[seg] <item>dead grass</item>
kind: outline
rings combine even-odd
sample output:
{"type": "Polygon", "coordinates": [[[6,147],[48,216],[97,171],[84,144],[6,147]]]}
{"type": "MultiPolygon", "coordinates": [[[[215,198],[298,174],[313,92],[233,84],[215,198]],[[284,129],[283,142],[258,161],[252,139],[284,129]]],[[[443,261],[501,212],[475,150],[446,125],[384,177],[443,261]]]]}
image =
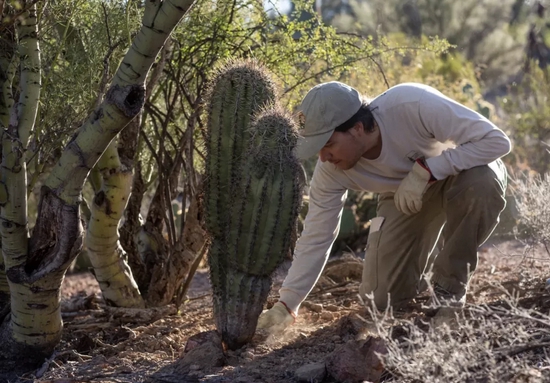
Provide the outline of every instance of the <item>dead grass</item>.
{"type": "Polygon", "coordinates": [[[550,308],[550,295],[544,291],[533,292],[532,296],[518,299],[511,296],[502,288],[503,299],[489,304],[469,305],[460,312],[437,313],[434,317],[419,316],[406,320],[397,320],[391,316],[380,319],[380,315],[370,315],[368,322],[374,323],[379,336],[386,340],[389,353],[382,358],[389,373],[386,381],[412,382],[550,382],[550,317],[546,314],[550,308]]]}

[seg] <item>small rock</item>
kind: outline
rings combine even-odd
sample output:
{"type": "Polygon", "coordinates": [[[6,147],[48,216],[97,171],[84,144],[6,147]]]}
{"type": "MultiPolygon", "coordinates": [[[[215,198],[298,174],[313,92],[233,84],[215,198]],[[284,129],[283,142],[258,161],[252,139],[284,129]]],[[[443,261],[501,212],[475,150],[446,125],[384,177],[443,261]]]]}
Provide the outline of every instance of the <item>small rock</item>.
{"type": "Polygon", "coordinates": [[[332,313],[330,312],[322,312],[320,318],[321,316],[321,319],[329,321],[330,320],[334,319],[334,317],[332,313]]]}
{"type": "Polygon", "coordinates": [[[387,350],[385,342],[381,338],[375,337],[370,337],[365,341],[351,341],[341,346],[328,356],[326,360],[326,365],[327,373],[337,381],[342,382],[361,382],[365,381],[374,382],[379,382],[381,378],[384,368],[382,363],[377,354],[387,354],[387,350]]]}
{"type": "Polygon", "coordinates": [[[209,331],[194,335],[189,338],[182,357],[175,362],[175,368],[178,373],[184,374],[201,369],[206,369],[223,366],[225,363],[225,357],[221,340],[216,331],[209,331]]]}
{"type": "Polygon", "coordinates": [[[318,313],[322,312],[323,308],[324,307],[320,304],[310,304],[308,308],[312,311],[318,313]]]}
{"type": "Polygon", "coordinates": [[[339,311],[339,307],[335,305],[331,304],[329,304],[324,306],[324,309],[331,312],[335,312],[339,311]]]}
{"type": "Polygon", "coordinates": [[[326,370],[324,362],[317,362],[319,363],[314,363],[302,366],[295,371],[295,377],[299,382],[318,383],[322,382],[326,376],[326,370]]]}
{"type": "Polygon", "coordinates": [[[348,308],[351,307],[352,301],[349,299],[345,299],[342,304],[343,306],[348,308]]]}
{"type": "Polygon", "coordinates": [[[257,354],[265,354],[271,352],[271,349],[267,346],[263,344],[262,344],[255,346],[254,353],[257,354]]]}
{"type": "Polygon", "coordinates": [[[338,330],[338,334],[344,341],[353,340],[364,337],[362,335],[368,332],[367,323],[363,320],[354,315],[350,315],[345,317],[344,317],[339,321],[338,330]]]}
{"type": "Polygon", "coordinates": [[[331,340],[335,342],[337,342],[341,341],[341,337],[339,335],[335,335],[331,337],[331,340]]]}
{"type": "Polygon", "coordinates": [[[250,360],[255,358],[253,357],[255,356],[253,352],[249,351],[246,351],[241,354],[241,356],[242,358],[250,360]]]}
{"type": "MultiPolygon", "coordinates": [[[[187,353],[195,348],[204,344],[209,343],[216,337],[219,339],[219,336],[211,331],[207,331],[205,332],[201,332],[196,334],[189,337],[186,343],[184,350],[184,354],[187,353]]],[[[157,333],[157,337],[161,337],[157,333]]]]}

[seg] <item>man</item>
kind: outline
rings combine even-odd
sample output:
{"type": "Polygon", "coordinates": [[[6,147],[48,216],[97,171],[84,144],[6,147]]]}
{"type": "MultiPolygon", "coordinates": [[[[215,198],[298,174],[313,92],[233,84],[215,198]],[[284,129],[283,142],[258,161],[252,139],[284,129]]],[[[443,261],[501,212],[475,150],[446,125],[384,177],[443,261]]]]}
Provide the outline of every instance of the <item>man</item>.
{"type": "Polygon", "coordinates": [[[309,207],[302,234],[297,243],[293,262],[280,290],[280,301],[259,317],[258,328],[281,329],[293,323],[300,305],[318,280],[339,230],[340,220],[348,189],[369,191],[379,193],[377,216],[371,221],[359,294],[365,299],[372,299],[378,308],[399,307],[411,300],[431,282],[438,298],[457,306],[463,305],[469,280],[477,264],[477,249],[492,233],[505,206],[506,171],[500,158],[511,151],[510,141],[504,132],[483,116],[445,96],[429,86],[410,83],[394,86],[370,102],[363,101],[356,89],[339,82],[328,82],[316,86],[307,93],[300,107],[301,136],[296,154],[303,159],[320,154],[311,181],[309,207]],[[444,245],[433,261],[432,253],[441,234],[444,245]]]}

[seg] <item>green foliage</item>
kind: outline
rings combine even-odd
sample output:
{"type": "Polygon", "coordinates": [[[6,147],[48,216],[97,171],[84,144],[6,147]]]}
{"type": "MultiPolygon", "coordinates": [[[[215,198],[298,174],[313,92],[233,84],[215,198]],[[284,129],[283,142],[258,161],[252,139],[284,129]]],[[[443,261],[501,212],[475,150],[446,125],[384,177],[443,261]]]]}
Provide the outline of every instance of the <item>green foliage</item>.
{"type": "MultiPolygon", "coordinates": [[[[309,88],[319,82],[378,72],[374,60],[399,48],[398,44],[378,45],[372,40],[358,36],[340,34],[331,26],[324,25],[317,14],[307,20],[297,16],[312,7],[309,2],[297,1],[293,15],[281,15],[265,9],[261,3],[248,0],[214,2],[199,0],[174,33],[157,64],[159,71],[151,73],[151,77],[158,76],[158,85],[149,89],[140,135],[140,148],[137,159],[142,165],[148,195],[168,176],[159,176],[159,169],[166,172],[182,157],[184,162],[181,173],[169,181],[184,193],[186,199],[191,199],[198,189],[199,174],[204,167],[205,120],[203,110],[207,81],[218,62],[235,57],[247,57],[259,59],[271,70],[282,91],[282,103],[291,111],[309,88]]],[[[29,187],[36,191],[41,172],[47,172],[59,154],[59,148],[70,139],[71,135],[88,113],[94,109],[122,55],[128,47],[129,36],[136,30],[142,11],[141,2],[107,1],[72,2],[58,0],[48,3],[39,11],[44,67],[44,79],[37,128],[32,137],[27,159],[29,166],[29,187]]],[[[445,45],[435,41],[425,41],[425,49],[441,51],[445,45]]],[[[29,207],[31,226],[35,209],[33,204],[29,207]]]]}
{"type": "Polygon", "coordinates": [[[521,82],[514,83],[510,86],[508,95],[500,99],[500,105],[509,118],[505,121],[513,139],[514,149],[508,160],[517,167],[528,167],[543,175],[550,170],[550,154],[548,150],[550,146],[550,82],[548,76],[548,69],[541,69],[536,65],[532,65],[530,73],[525,74],[521,82]]]}
{"type": "Polygon", "coordinates": [[[57,160],[61,149],[89,113],[95,109],[98,99],[100,100],[121,58],[128,48],[130,33],[138,29],[142,12],[138,9],[136,1],[76,1],[59,0],[38,4],[41,6],[39,23],[41,51],[43,67],[42,94],[36,128],[31,139],[30,151],[27,155],[30,177],[30,188],[34,186],[40,174],[57,160]]]}
{"type": "Polygon", "coordinates": [[[480,70],[480,77],[489,87],[501,82],[504,78],[512,76],[519,69],[523,58],[523,51],[527,28],[523,15],[510,25],[516,0],[486,0],[482,1],[474,0],[455,1],[449,0],[419,0],[415,1],[385,0],[361,1],[351,0],[349,12],[337,14],[330,22],[340,30],[375,36],[386,36],[393,33],[401,32],[413,37],[427,36],[438,37],[446,40],[455,47],[452,52],[459,52],[480,70]]]}
{"type": "MultiPolygon", "coordinates": [[[[340,34],[331,26],[324,25],[315,13],[308,19],[300,18],[301,13],[311,7],[310,3],[300,0],[295,2],[295,9],[291,15],[281,15],[263,8],[260,3],[244,0],[236,2],[224,0],[215,3],[205,0],[198,0],[193,10],[175,32],[166,56],[166,66],[160,77],[159,86],[154,89],[146,105],[142,134],[147,145],[143,144],[139,159],[145,166],[146,180],[151,183],[155,181],[154,175],[160,166],[152,160],[157,153],[175,156],[181,147],[189,147],[185,152],[183,189],[196,190],[196,182],[192,170],[201,171],[204,165],[204,155],[203,151],[205,118],[202,109],[208,79],[217,63],[228,58],[254,58],[263,63],[274,75],[274,79],[282,90],[281,101],[287,110],[293,110],[309,88],[322,81],[345,80],[352,76],[368,79],[374,76],[379,77],[376,61],[384,55],[391,55],[398,49],[404,50],[400,44],[378,44],[370,39],[359,36],[340,34]]],[[[448,45],[436,39],[426,40],[418,45],[418,49],[435,52],[442,52],[448,45]]]]}
{"type": "Polygon", "coordinates": [[[289,250],[301,199],[299,177],[300,165],[292,152],[296,144],[297,132],[293,119],[276,106],[276,93],[269,75],[263,68],[252,62],[235,62],[222,69],[214,79],[211,93],[208,98],[208,128],[205,196],[204,194],[205,220],[212,242],[209,254],[210,273],[214,295],[214,313],[218,329],[225,343],[232,349],[240,347],[251,339],[255,331],[256,323],[271,286],[271,275],[280,264],[289,250]]]}
{"type": "Polygon", "coordinates": [[[91,110],[101,88],[101,81],[105,70],[108,81],[129,45],[130,31],[135,31],[139,26],[141,15],[137,10],[125,9],[122,1],[114,2],[95,1],[55,1],[43,10],[46,14],[41,18],[42,44],[42,53],[44,57],[44,90],[49,97],[45,97],[43,118],[47,121],[68,113],[77,119],[91,110]],[[61,96],[65,96],[70,102],[61,103],[61,96]],[[131,21],[131,25],[126,24],[127,17],[131,21]],[[59,110],[63,105],[66,109],[59,110]]]}

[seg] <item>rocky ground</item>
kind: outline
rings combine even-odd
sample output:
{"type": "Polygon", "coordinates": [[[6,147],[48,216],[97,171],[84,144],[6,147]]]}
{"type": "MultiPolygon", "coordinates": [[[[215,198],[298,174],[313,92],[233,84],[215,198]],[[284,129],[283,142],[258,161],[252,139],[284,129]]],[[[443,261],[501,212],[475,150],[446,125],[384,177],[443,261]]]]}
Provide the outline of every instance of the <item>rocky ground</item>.
{"type": "MultiPolygon", "coordinates": [[[[214,346],[215,332],[207,270],[199,270],[189,291],[189,298],[181,308],[169,307],[147,310],[113,309],[102,304],[98,285],[90,273],[68,275],[63,286],[63,316],[65,327],[63,339],[56,352],[41,368],[20,378],[22,382],[58,383],[85,382],[327,382],[354,381],[356,377],[344,375],[355,368],[359,370],[369,363],[374,372],[372,381],[406,381],[390,371],[384,371],[372,351],[380,351],[385,345],[377,344],[376,329],[365,308],[357,298],[361,262],[349,261],[333,263],[300,310],[296,323],[284,333],[278,335],[258,334],[251,344],[238,351],[224,351],[214,346]]],[[[468,307],[474,308],[492,302],[496,304],[513,299],[522,305],[548,314],[550,306],[549,294],[545,289],[546,278],[550,276],[550,257],[544,248],[533,249],[517,240],[493,240],[481,249],[479,267],[472,281],[468,297],[468,307]]],[[[548,345],[540,342],[512,354],[526,359],[535,379],[514,381],[543,382],[548,375],[548,345]]],[[[435,319],[420,309],[424,296],[400,316],[405,320],[424,318],[427,324],[435,319]]],[[[279,275],[267,305],[276,302],[276,290],[282,280],[279,275]]],[[[419,376],[417,382],[428,381],[419,376]]],[[[549,323],[542,321],[542,328],[549,323]]]]}

